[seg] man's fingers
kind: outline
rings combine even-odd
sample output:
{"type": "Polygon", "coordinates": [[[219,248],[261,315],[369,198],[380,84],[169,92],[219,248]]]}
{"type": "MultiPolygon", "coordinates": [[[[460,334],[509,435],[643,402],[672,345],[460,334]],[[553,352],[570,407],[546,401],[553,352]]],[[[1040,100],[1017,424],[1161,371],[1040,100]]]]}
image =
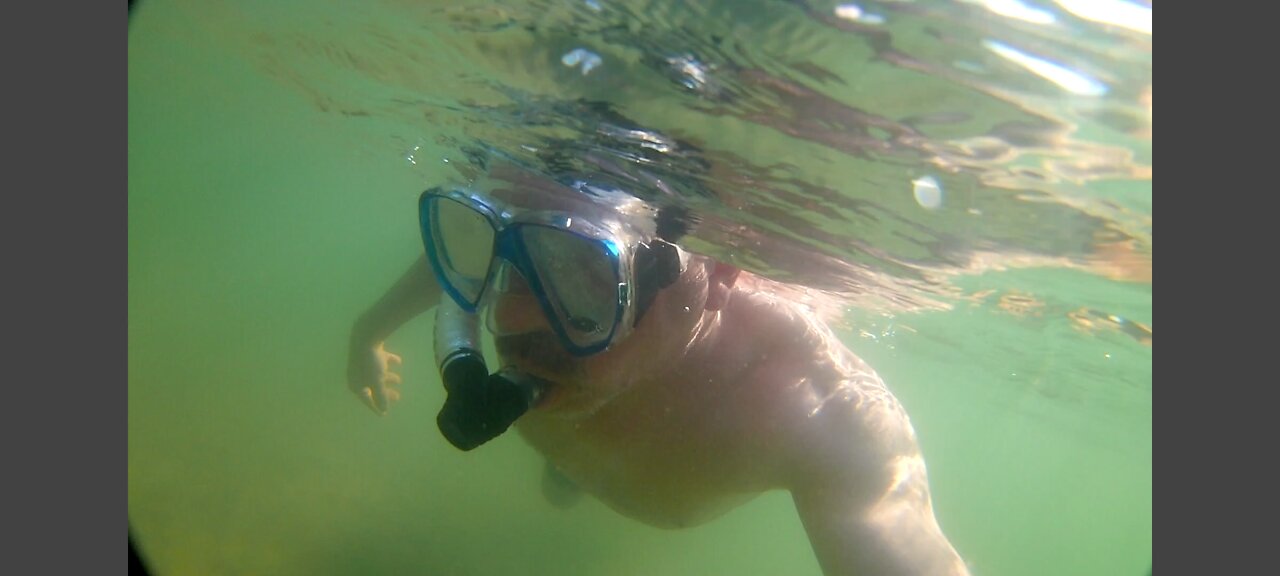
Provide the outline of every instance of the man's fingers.
{"type": "Polygon", "coordinates": [[[361,400],[368,408],[376,413],[379,412],[373,397],[372,389],[365,387],[358,392],[357,394],[361,400]]]}
{"type": "Polygon", "coordinates": [[[384,352],[388,365],[399,365],[402,363],[402,359],[399,355],[388,352],[384,352]]]}
{"type": "Polygon", "coordinates": [[[402,381],[401,375],[393,373],[387,373],[384,378],[384,384],[400,384],[402,381]]]}
{"type": "Polygon", "coordinates": [[[381,415],[387,413],[388,403],[385,388],[380,385],[370,388],[375,410],[381,415]]]}
{"type": "Polygon", "coordinates": [[[365,387],[358,394],[365,405],[379,415],[386,415],[388,402],[385,393],[380,386],[378,387],[365,387]]]}

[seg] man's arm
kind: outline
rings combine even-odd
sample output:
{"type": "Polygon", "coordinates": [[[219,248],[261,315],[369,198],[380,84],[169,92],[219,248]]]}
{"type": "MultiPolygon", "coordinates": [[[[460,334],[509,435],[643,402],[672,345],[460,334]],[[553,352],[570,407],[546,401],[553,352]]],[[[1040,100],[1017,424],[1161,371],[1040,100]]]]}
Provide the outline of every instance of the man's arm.
{"type": "Polygon", "coordinates": [[[357,319],[350,334],[348,369],[348,387],[378,414],[385,414],[391,402],[399,398],[399,393],[393,386],[400,383],[400,377],[391,371],[391,365],[400,363],[400,357],[383,349],[384,341],[403,324],[438,304],[442,292],[427,263],[425,255],[418,258],[391,288],[357,319]]]}
{"type": "Polygon", "coordinates": [[[906,457],[895,465],[906,476],[882,490],[879,499],[840,486],[812,487],[792,492],[796,507],[823,571],[828,576],[863,576],[890,575],[947,576],[968,574],[965,564],[943,534],[934,517],[923,475],[923,463],[906,457]]]}
{"type": "Polygon", "coordinates": [[[933,512],[925,465],[907,416],[887,392],[881,389],[870,392],[855,392],[827,399],[811,419],[796,476],[791,484],[792,498],[825,576],[967,576],[967,566],[939,527],[933,512]]]}

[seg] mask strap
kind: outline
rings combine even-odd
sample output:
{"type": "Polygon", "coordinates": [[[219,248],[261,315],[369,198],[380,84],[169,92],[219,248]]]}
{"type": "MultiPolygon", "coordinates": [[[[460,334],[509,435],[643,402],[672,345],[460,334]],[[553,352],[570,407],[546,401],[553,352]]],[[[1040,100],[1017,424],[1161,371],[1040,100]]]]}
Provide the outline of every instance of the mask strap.
{"type": "Polygon", "coordinates": [[[655,298],[658,292],[675,282],[681,273],[681,258],[678,250],[674,245],[659,239],[656,239],[647,244],[642,243],[637,246],[635,258],[636,300],[635,299],[636,312],[633,326],[637,325],[655,298]]]}

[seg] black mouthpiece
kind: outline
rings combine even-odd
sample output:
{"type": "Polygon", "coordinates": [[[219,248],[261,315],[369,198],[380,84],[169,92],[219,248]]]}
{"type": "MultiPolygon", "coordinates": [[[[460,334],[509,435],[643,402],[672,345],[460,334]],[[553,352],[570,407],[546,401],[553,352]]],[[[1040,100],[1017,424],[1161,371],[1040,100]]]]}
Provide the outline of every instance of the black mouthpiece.
{"type": "Polygon", "coordinates": [[[456,373],[458,380],[449,382],[451,364],[445,368],[447,399],[437,418],[437,423],[441,432],[451,444],[463,451],[469,451],[504,433],[516,420],[535,405],[543,393],[546,383],[539,379],[508,369],[486,377],[482,365],[478,374],[473,366],[461,366],[456,373]]]}

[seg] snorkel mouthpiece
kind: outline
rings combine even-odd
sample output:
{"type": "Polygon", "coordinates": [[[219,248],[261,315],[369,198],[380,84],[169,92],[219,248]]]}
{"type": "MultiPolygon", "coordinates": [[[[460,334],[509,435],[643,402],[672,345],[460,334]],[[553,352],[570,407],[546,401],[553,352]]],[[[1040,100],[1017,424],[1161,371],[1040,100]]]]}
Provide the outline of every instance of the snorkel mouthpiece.
{"type": "Polygon", "coordinates": [[[478,321],[475,314],[465,312],[450,298],[445,296],[437,308],[435,330],[435,349],[438,366],[447,394],[446,401],[436,419],[440,431],[451,444],[463,451],[469,451],[504,433],[515,420],[536,405],[547,385],[545,381],[508,367],[490,376],[478,343],[478,321]]]}

